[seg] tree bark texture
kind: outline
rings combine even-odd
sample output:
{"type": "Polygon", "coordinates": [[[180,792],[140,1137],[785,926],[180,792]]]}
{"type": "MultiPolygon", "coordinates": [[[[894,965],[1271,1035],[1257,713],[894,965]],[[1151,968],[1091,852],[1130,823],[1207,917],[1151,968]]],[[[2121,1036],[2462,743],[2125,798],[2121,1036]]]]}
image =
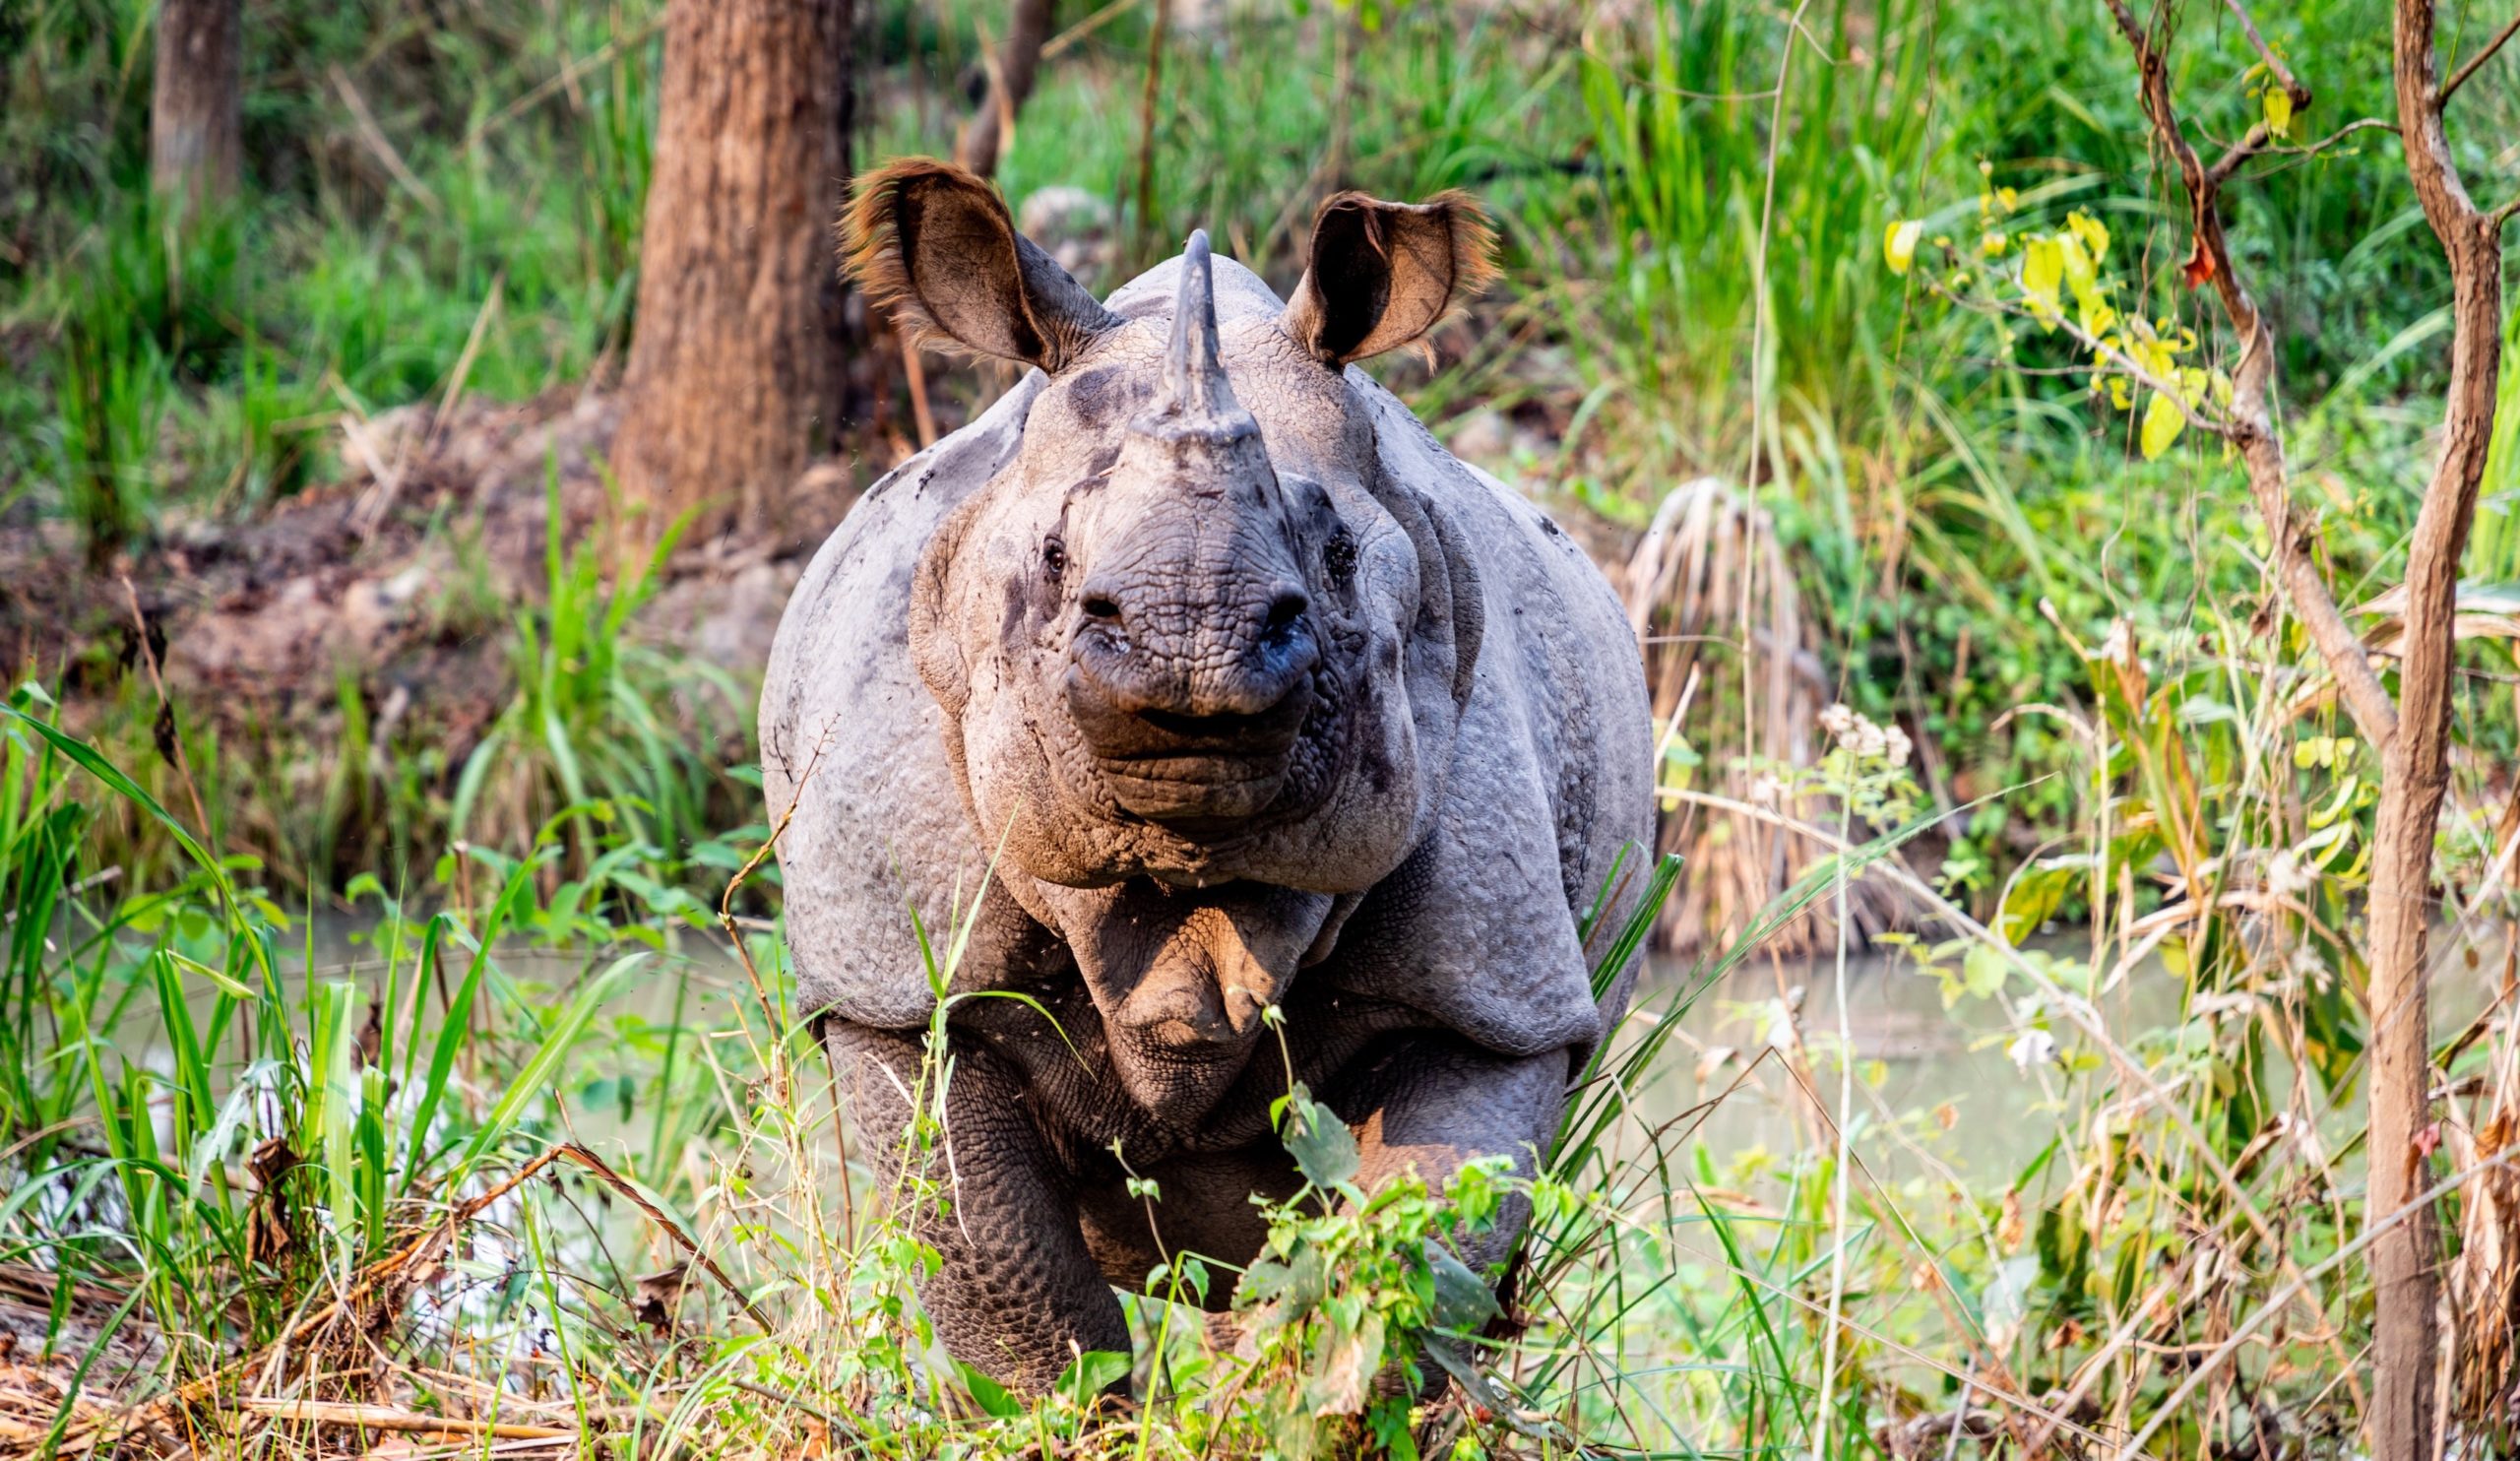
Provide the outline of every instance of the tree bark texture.
{"type": "MultiPolygon", "coordinates": [[[[2388,1225],[2428,1186],[2430,1102],[2428,946],[2436,826],[2448,785],[2454,681],[2456,589],[2492,431],[2502,328],[2500,218],[2478,210],[2457,174],[2445,129],[2431,0],[2400,0],[2395,9],[2393,82],[2408,171],[2428,222],[2444,249],[2454,284],[2450,375],[2439,451],[2408,546],[2396,735],[2384,746],[2369,896],[2370,1038],[2368,1222],[2388,1225]]],[[[2426,1204],[2383,1231],[2370,1249],[2375,1296],[2373,1454],[2388,1461],[2433,1461],[2437,1388],[2442,1360],[2437,1313],[2439,1242],[2435,1213],[2426,1204]]]]}
{"type": "Polygon", "coordinates": [[[188,206],[230,198],[236,193],[241,175],[242,0],[161,0],[158,15],[151,121],[151,178],[154,191],[188,206]]]}
{"type": "Polygon", "coordinates": [[[645,212],[635,330],[625,381],[626,405],[612,459],[626,497],[649,515],[632,537],[652,540],[681,512],[698,510],[691,532],[707,538],[737,529],[785,536],[821,519],[797,512],[789,490],[811,456],[833,436],[844,380],[841,294],[830,231],[843,204],[848,168],[850,0],[669,0],[655,165],[645,212]]]}
{"type": "Polygon", "coordinates": [[[1034,90],[1042,51],[1053,22],[1054,0],[1013,0],[1007,38],[999,51],[982,103],[957,136],[956,163],[983,177],[991,176],[1006,139],[1012,135],[1016,119],[1034,90]]]}

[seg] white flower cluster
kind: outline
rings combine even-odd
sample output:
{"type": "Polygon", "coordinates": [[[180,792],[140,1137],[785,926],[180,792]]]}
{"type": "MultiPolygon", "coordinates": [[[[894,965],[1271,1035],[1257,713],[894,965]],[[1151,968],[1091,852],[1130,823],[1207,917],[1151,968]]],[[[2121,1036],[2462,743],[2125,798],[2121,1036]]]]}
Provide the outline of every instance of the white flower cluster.
{"type": "Polygon", "coordinates": [[[1903,729],[1894,724],[1886,727],[1878,726],[1844,704],[1833,704],[1819,714],[1820,727],[1833,737],[1839,747],[1859,761],[1881,760],[1894,767],[1905,766],[1913,750],[1911,739],[1903,729]]]}
{"type": "Polygon", "coordinates": [[[2266,891],[2279,898],[2289,898],[2304,894],[2315,886],[2317,879],[2315,869],[2307,864],[2291,849],[2280,849],[2267,860],[2264,875],[2266,891]]]}

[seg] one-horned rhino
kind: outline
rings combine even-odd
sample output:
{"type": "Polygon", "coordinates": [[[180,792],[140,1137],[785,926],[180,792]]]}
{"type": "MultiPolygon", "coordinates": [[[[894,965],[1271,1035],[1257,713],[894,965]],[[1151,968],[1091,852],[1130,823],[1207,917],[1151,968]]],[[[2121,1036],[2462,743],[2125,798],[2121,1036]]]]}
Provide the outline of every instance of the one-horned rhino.
{"type": "MultiPolygon", "coordinates": [[[[1486,224],[1463,196],[1408,207],[1345,193],[1322,205],[1291,302],[1193,234],[1185,250],[1099,303],[1014,226],[996,192],[970,174],[921,159],[865,178],[848,220],[851,272],[913,338],[1033,368],[982,416],[905,463],[867,492],[810,564],[778,630],[760,712],[765,789],[778,842],[800,1007],[815,1011],[870,1144],[896,1149],[938,1000],[927,972],[963,912],[970,931],[946,995],[945,1213],[920,1219],[943,1263],[921,1298],[949,1352],[1015,1388],[1044,1390],[1080,1351],[1129,1348],[1114,1285],[1139,1287],[1167,1253],[1248,1262],[1264,1237],[1253,1194],[1285,1199],[1301,1184],[1270,1118],[1292,1074],[1355,1132],[1366,1187],[1411,1169],[1439,1185],[1469,1157],[1544,1151],[1575,1076],[1625,1003],[1631,969],[1597,1002],[1578,923],[1652,820],[1651,721],[1634,638],[1608,587],[1580,549],[1524,497],[1446,453],[1417,418],[1352,362],[1416,342],[1488,273],[1486,224]],[[1160,1202],[1130,1196],[1129,1173],[1157,1180],[1160,1202]],[[1280,1010],[1287,1058],[1263,1027],[1280,1010]]],[[[1503,1258],[1521,1215],[1515,1208],[1463,1258],[1476,1267],[1503,1258]]]]}

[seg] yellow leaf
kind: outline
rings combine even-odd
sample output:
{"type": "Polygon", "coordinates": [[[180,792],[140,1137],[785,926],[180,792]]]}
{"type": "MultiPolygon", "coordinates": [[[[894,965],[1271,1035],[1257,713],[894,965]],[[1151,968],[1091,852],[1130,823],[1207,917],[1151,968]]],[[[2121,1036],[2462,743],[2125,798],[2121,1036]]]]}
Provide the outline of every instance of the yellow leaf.
{"type": "Polygon", "coordinates": [[[2291,134],[2293,118],[2293,102],[2289,94],[2279,85],[2269,83],[2262,95],[2262,101],[2265,118],[2270,134],[2278,138],[2288,138],[2291,134]]]}
{"type": "Polygon", "coordinates": [[[2155,460],[2162,456],[2176,439],[2184,428],[2185,416],[2176,400],[2156,390],[2150,394],[2140,428],[2140,448],[2145,461],[2155,460]]]}
{"type": "Polygon", "coordinates": [[[2078,296],[2090,292],[2097,283],[2096,267],[2078,236],[2068,233],[2057,236],[2056,243],[2062,257],[2064,278],[2078,296]]]}
{"type": "Polygon", "coordinates": [[[2022,285],[2032,312],[2046,328],[2052,329],[2061,314],[2059,291],[2064,272],[2063,250],[2054,238],[2034,237],[2025,244],[2022,272],[2022,285]]]}
{"type": "Polygon", "coordinates": [[[2105,261],[2111,237],[2107,227],[2089,215],[2080,211],[2068,213],[2067,227],[2084,245],[2095,264],[2105,261]]]}
{"type": "Polygon", "coordinates": [[[1884,239],[1884,255],[1887,266],[1894,274],[1903,276],[1909,273],[1922,232],[1922,222],[1918,221],[1897,221],[1888,225],[1884,239]]]}

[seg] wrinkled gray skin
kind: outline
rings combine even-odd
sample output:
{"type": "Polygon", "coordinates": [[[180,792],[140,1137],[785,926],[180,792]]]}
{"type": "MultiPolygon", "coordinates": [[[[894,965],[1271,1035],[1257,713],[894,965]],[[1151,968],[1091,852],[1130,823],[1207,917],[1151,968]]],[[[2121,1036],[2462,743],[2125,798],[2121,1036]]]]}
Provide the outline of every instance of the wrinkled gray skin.
{"type": "MultiPolygon", "coordinates": [[[[1526,1172],[1552,1135],[1571,1079],[1626,1001],[1630,970],[1597,1007],[1576,929],[1622,845],[1650,836],[1650,723],[1636,648],[1617,602],[1584,554],[1518,493],[1448,455],[1401,403],[1344,360],[1406,342],[1439,314],[1468,267],[1343,289],[1313,280],[1339,263],[1330,207],[1292,311],[1247,270],[1193,246],[1097,305],[1026,242],[1000,238],[955,175],[934,167],[897,180],[897,230],[877,220],[856,267],[907,321],[974,349],[1041,363],[984,415],[878,482],[817,555],[785,613],[760,709],[767,802],[781,837],[789,939],[804,1008],[816,1009],[871,1147],[902,1128],[934,1002],[908,912],[914,908],[940,948],[1003,844],[951,990],[1023,992],[1049,1010],[1066,1037],[1021,1000],[969,997],[949,1006],[948,1216],[921,1222],[944,1264],[920,1295],[950,1352],[1021,1391],[1044,1390],[1080,1351],[1129,1348],[1114,1285],[1137,1289],[1167,1251],[1248,1263],[1263,1235],[1251,1198],[1300,1185],[1266,1112],[1288,1076],[1261,1011],[1282,1005],[1294,1074],[1356,1131],[1368,1188],[1412,1167],[1435,1184],[1471,1155],[1510,1154],[1526,1172]],[[1013,297],[1040,349],[1006,350],[993,312],[1013,297]],[[1126,1195],[1115,1140],[1129,1168],[1161,1184],[1155,1208],[1126,1195]]],[[[1517,1212],[1465,1258],[1476,1267],[1506,1255],[1517,1212]]],[[[1390,213],[1398,246],[1417,215],[1390,213]]]]}

